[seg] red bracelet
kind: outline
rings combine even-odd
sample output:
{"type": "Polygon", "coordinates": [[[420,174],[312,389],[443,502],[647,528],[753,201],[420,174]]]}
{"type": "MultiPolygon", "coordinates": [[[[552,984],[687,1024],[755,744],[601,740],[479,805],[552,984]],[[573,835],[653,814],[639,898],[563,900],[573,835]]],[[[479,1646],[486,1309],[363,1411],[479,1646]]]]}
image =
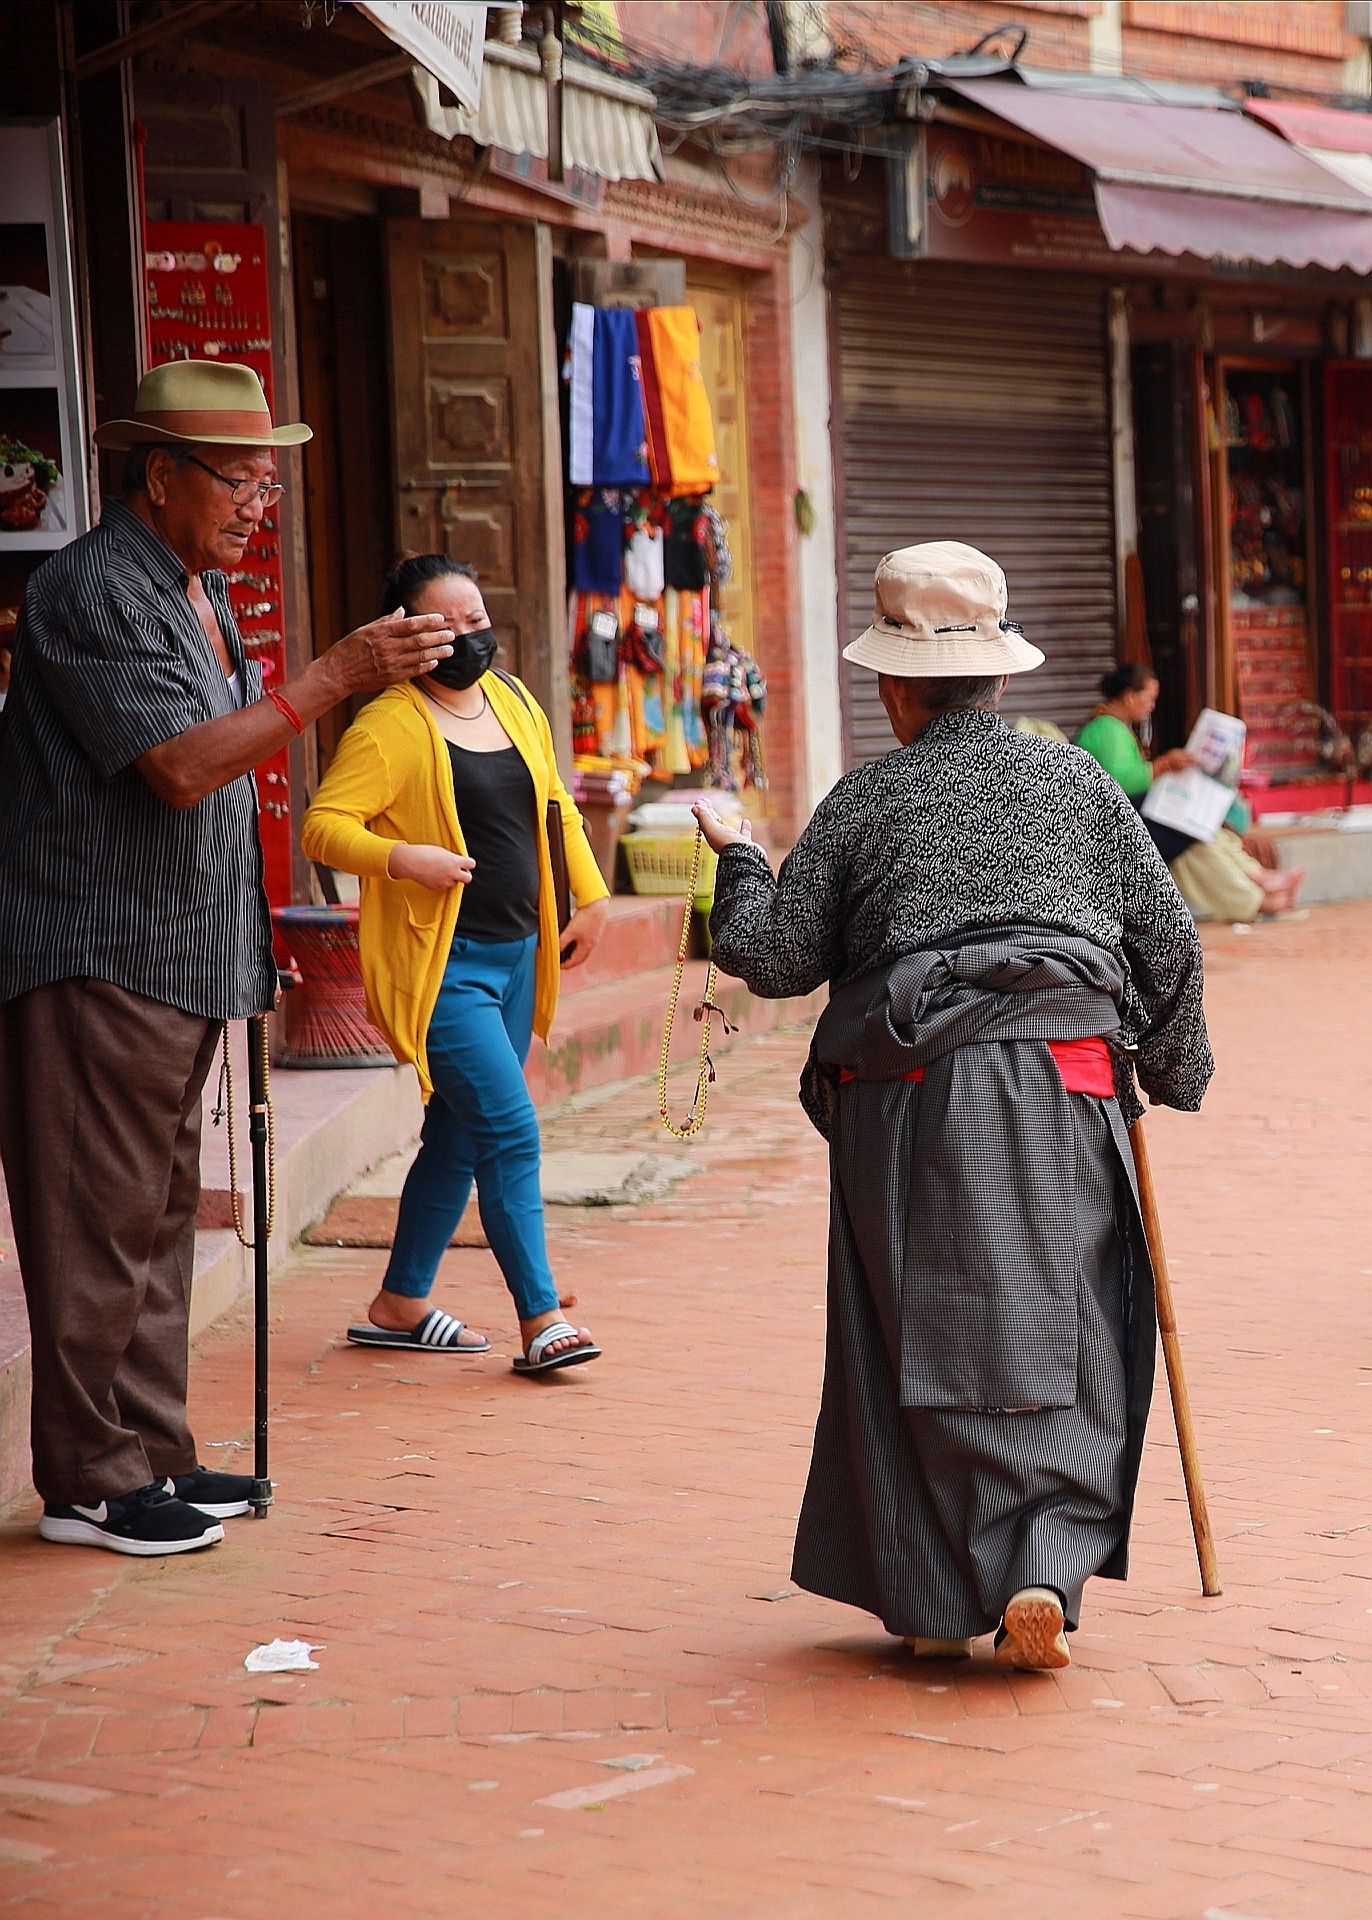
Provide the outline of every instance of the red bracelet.
{"type": "Polygon", "coordinates": [[[304,724],[293,706],[281,692],[267,687],[264,691],[267,698],[272,702],[291,725],[298,736],[303,734],[305,730],[304,724]]]}

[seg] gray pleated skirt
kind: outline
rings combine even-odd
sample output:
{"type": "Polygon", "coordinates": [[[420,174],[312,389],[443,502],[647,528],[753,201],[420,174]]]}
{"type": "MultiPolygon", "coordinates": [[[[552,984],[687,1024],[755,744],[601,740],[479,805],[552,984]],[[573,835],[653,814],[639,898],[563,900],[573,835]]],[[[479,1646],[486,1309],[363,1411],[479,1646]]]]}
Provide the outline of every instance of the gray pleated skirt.
{"type": "Polygon", "coordinates": [[[1154,1373],[1155,1318],[1151,1269],[1123,1152],[1124,1130],[1115,1102],[1071,1096],[1077,1131],[1076,1228],[1081,1263],[1076,1404],[1026,1412],[902,1407],[898,1386],[899,1353],[890,1353],[882,1325],[899,1328],[899,1302],[874,1298],[873,1287],[893,1284],[864,1270],[836,1155],[833,1159],[825,1379],[810,1472],[799,1521],[791,1576],[803,1589],[874,1613],[896,1636],[973,1637],[996,1630],[1009,1597],[1024,1586],[1049,1585],[1064,1595],[1069,1626],[1076,1626],[1083,1584],[1090,1575],[1125,1578],[1129,1527],[1154,1373]]]}

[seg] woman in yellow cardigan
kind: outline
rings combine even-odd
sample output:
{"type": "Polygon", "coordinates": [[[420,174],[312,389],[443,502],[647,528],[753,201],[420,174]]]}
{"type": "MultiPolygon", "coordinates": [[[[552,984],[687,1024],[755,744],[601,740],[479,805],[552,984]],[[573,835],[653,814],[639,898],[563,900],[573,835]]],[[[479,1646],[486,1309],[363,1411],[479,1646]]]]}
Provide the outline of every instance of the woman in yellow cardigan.
{"type": "Polygon", "coordinates": [[[560,967],[584,963],[604,930],[608,897],[577,810],[558,776],[548,721],[527,691],[492,667],[496,645],[473,569],[440,554],[403,560],[386,582],[385,611],[441,612],[454,634],[453,653],[429,675],[386,690],[350,726],[305,818],[302,841],[307,856],[361,876],[359,939],[369,1012],[400,1060],[415,1063],[426,1106],[420,1149],[404,1186],[392,1256],[366,1325],[348,1329],[355,1344],[461,1354],[489,1351],[489,1341],[427,1304],[435,1273],[476,1181],[482,1224],[516,1303],[524,1350],[515,1370],[539,1373],[599,1357],[589,1332],[564,1321],[545,1249],[538,1122],[521,1070],[534,1032],[546,1039],[557,1005],[560,967]],[[550,798],[562,811],[569,880],[578,907],[560,942],[545,821],[550,798]]]}

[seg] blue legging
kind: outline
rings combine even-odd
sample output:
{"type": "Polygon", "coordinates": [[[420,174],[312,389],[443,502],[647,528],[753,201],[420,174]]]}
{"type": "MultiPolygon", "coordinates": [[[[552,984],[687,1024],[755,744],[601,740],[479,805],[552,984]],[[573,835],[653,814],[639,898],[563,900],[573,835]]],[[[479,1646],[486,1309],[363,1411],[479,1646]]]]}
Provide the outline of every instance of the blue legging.
{"type": "Polygon", "coordinates": [[[411,1297],[426,1297],[476,1180],[481,1221],[522,1320],[556,1309],[560,1303],[547,1258],[539,1177],[540,1141],[538,1122],[522,1071],[532,1038],[537,935],[521,941],[493,944],[454,938],[425,1045],[434,1090],[426,1109],[419,1152],[405,1181],[392,1253],[383,1284],[387,1290],[411,1297]]]}

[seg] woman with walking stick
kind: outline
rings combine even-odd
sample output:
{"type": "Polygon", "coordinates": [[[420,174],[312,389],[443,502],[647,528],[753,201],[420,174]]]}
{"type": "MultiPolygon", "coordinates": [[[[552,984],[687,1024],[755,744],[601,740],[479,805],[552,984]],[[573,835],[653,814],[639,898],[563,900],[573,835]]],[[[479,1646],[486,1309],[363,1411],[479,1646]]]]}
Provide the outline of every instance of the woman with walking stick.
{"type": "Polygon", "coordinates": [[[1035,669],[1044,658],[1006,618],[1006,579],[992,559],[958,542],[936,542],[887,555],[877,571],[875,620],[845,654],[873,671],[899,748],[844,777],[821,805],[776,879],[761,851],[699,808],[703,832],[720,855],[712,930],[718,965],[772,998],[832,986],[802,1080],[801,1100],[831,1149],[829,1327],[824,1390],[792,1570],[799,1586],[875,1613],[921,1656],[966,1657],[979,1635],[994,1634],[996,1663],[1031,1670],[1066,1666],[1086,1579],[1125,1577],[1131,1512],[1155,1367],[1153,1276],[1126,1127],[1140,1113],[1130,1061],[1153,1102],[1196,1110],[1213,1068],[1203,1015],[1201,953],[1193,923],[1160,856],[1118,784],[1075,747],[1009,729],[994,712],[1009,675],[1035,669]]]}

